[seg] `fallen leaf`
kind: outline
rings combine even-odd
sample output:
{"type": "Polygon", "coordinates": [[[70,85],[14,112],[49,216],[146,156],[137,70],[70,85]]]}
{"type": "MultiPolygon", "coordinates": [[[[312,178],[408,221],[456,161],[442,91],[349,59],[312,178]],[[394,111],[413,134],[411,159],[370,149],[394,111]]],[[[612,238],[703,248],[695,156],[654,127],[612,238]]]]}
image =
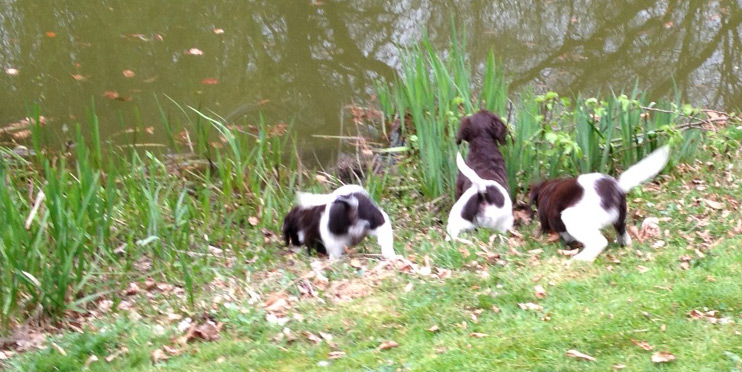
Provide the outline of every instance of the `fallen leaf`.
{"type": "Polygon", "coordinates": [[[579,249],[565,250],[559,249],[558,252],[559,254],[570,257],[576,255],[579,251],[579,249]]]}
{"type": "Polygon", "coordinates": [[[48,32],[45,32],[45,35],[50,38],[52,38],[56,37],[56,36],[55,32],[50,31],[46,31],[48,32]]]}
{"type": "Polygon", "coordinates": [[[9,75],[14,76],[19,74],[19,70],[15,68],[6,68],[5,71],[6,74],[9,75]]]}
{"type": "Polygon", "coordinates": [[[704,318],[704,314],[701,311],[694,309],[688,313],[688,316],[694,319],[700,319],[704,318]]]}
{"type": "Polygon", "coordinates": [[[382,351],[380,350],[385,350],[398,347],[400,345],[396,342],[391,340],[389,340],[381,343],[377,348],[377,350],[382,351]]]}
{"type": "Polygon", "coordinates": [[[135,76],[135,72],[127,69],[122,71],[123,76],[127,78],[133,78],[135,76]]]}
{"type": "Polygon", "coordinates": [[[644,266],[640,265],[638,265],[637,268],[638,272],[643,274],[644,273],[648,272],[650,269],[644,266]]]}
{"type": "Polygon", "coordinates": [[[619,370],[627,368],[626,367],[626,365],[620,364],[616,364],[618,365],[614,365],[611,367],[615,370],[619,370]]]}
{"type": "Polygon", "coordinates": [[[710,207],[713,209],[720,210],[724,208],[724,204],[722,203],[707,199],[704,199],[705,203],[710,207]]]}
{"type": "Polygon", "coordinates": [[[593,357],[589,355],[585,354],[573,349],[566,351],[566,356],[585,360],[590,361],[595,361],[597,360],[593,357]]]}
{"type": "Polygon", "coordinates": [[[95,354],[91,354],[86,360],[84,364],[84,368],[88,368],[91,364],[99,360],[99,359],[95,354]]]}
{"type": "Polygon", "coordinates": [[[190,48],[184,53],[187,55],[192,55],[199,56],[203,55],[203,51],[197,48],[190,48]]]}
{"type": "Polygon", "coordinates": [[[109,363],[123,354],[128,353],[128,347],[124,346],[124,347],[105,357],[104,360],[109,363]]]}
{"type": "Polygon", "coordinates": [[[254,216],[250,216],[248,219],[248,222],[253,226],[257,226],[259,224],[259,220],[258,218],[254,216]]]}
{"type": "Polygon", "coordinates": [[[665,351],[659,351],[654,353],[651,357],[651,361],[655,363],[665,363],[673,361],[677,359],[676,356],[669,352],[665,351]]]}
{"type": "Polygon", "coordinates": [[[306,331],[302,334],[309,340],[315,343],[316,344],[320,344],[322,341],[322,339],[318,336],[308,331],[306,331]]]}
{"type": "Polygon", "coordinates": [[[62,355],[65,356],[67,355],[66,351],[60,346],[57,344],[53,342],[51,342],[50,345],[62,355]]]}
{"type": "Polygon", "coordinates": [[[322,332],[320,331],[319,333],[323,340],[327,343],[329,347],[334,349],[337,348],[337,344],[333,342],[333,337],[331,334],[322,332]]]}
{"type": "Polygon", "coordinates": [[[224,30],[220,28],[214,28],[213,31],[215,34],[219,35],[224,33],[224,30]]]}
{"type": "Polygon", "coordinates": [[[162,361],[169,359],[169,358],[166,354],[162,349],[157,349],[152,352],[150,356],[154,364],[156,364],[162,361]]]}
{"type": "Polygon", "coordinates": [[[218,79],[214,78],[206,78],[202,79],[201,83],[205,85],[214,85],[218,84],[218,79]]]}
{"type": "Polygon", "coordinates": [[[518,303],[518,306],[522,309],[528,311],[540,311],[544,308],[542,306],[534,303],[518,303]]]}
{"type": "Polygon", "coordinates": [[[405,286],[404,291],[405,293],[409,293],[414,287],[413,283],[411,282],[405,286]]]}
{"type": "Polygon", "coordinates": [[[346,354],[345,352],[341,351],[331,351],[328,355],[328,359],[339,359],[345,356],[346,354]]]}
{"type": "Polygon", "coordinates": [[[85,76],[78,74],[71,74],[71,77],[76,80],[79,81],[87,81],[87,78],[85,76]]]}
{"type": "Polygon", "coordinates": [[[475,332],[470,333],[470,335],[471,337],[480,338],[488,337],[488,334],[475,332]]]}
{"type": "Polygon", "coordinates": [[[428,331],[433,332],[437,332],[439,330],[439,326],[438,325],[435,325],[431,326],[428,330],[428,331]]]}
{"type": "Polygon", "coordinates": [[[491,307],[494,313],[498,314],[502,311],[501,310],[498,306],[494,305],[491,306],[493,307],[491,307]]]}
{"type": "Polygon", "coordinates": [[[631,341],[637,346],[646,351],[650,351],[654,349],[654,347],[650,345],[647,341],[641,341],[633,339],[631,341]]]}
{"type": "Polygon", "coordinates": [[[534,288],[534,292],[536,297],[540,299],[544,298],[546,296],[546,292],[543,286],[541,285],[536,285],[534,288]]]}

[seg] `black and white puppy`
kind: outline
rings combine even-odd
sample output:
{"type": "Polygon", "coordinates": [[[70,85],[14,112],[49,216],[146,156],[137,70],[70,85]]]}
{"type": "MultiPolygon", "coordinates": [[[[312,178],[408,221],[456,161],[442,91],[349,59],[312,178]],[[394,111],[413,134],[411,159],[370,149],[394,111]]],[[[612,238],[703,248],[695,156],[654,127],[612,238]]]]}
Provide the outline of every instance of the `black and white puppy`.
{"type": "Polygon", "coordinates": [[[542,181],[531,188],[530,195],[531,205],[537,206],[537,214],[543,231],[553,231],[559,233],[567,244],[576,241],[584,244],[584,249],[572,259],[592,262],[606,247],[608,242],[601,232],[602,227],[612,224],[617,234],[617,242],[622,245],[631,245],[631,239],[626,230],[626,193],[631,189],[655,177],[665,166],[669,158],[669,146],[663,146],[626,170],[616,179],[608,175],[597,173],[584,174],[574,178],[565,178],[542,181]]]}
{"type": "Polygon", "coordinates": [[[383,258],[392,258],[396,256],[393,247],[393,232],[389,216],[371,200],[367,191],[358,185],[346,185],[336,189],[332,194],[320,194],[298,193],[298,205],[289,212],[284,219],[282,230],[286,244],[300,245],[304,244],[310,249],[314,248],[321,252],[326,252],[332,260],[342,256],[346,247],[352,247],[359,243],[368,235],[375,236],[380,246],[383,258]]]}
{"type": "Polygon", "coordinates": [[[500,118],[490,111],[482,110],[462,120],[457,137],[457,145],[464,141],[469,142],[469,151],[466,161],[457,152],[457,165],[459,172],[457,177],[455,195],[456,201],[449,214],[446,239],[466,240],[458,238],[459,233],[480,226],[504,232],[513,226],[512,202],[509,196],[507,177],[504,159],[497,145],[505,143],[507,128],[500,118]]]}

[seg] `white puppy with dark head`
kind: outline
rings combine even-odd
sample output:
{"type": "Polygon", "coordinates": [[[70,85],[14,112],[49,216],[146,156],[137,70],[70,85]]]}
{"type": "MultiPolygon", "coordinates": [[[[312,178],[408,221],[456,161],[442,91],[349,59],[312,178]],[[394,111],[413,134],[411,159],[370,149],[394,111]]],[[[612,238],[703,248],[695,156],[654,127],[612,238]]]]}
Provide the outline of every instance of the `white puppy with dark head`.
{"type": "Polygon", "coordinates": [[[387,258],[392,258],[396,256],[393,247],[393,232],[389,217],[370,197],[367,191],[358,185],[345,185],[328,194],[298,193],[298,205],[291,210],[284,219],[283,228],[284,237],[287,244],[306,245],[310,248],[315,248],[320,251],[324,249],[332,260],[342,256],[346,247],[352,247],[359,243],[368,235],[376,237],[381,249],[382,257],[387,258]]]}

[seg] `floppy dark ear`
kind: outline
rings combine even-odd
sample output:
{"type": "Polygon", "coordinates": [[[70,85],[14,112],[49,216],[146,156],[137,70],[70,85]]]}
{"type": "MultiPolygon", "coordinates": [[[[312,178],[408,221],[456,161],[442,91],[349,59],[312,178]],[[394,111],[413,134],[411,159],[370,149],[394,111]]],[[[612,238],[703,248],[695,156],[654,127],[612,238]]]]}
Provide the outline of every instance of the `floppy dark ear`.
{"type": "Polygon", "coordinates": [[[538,199],[540,191],[540,190],[543,184],[543,182],[541,182],[530,186],[530,190],[528,194],[530,202],[529,206],[536,206],[538,209],[538,199]]]}
{"type": "Polygon", "coordinates": [[[469,117],[465,117],[461,119],[458,133],[456,141],[457,145],[461,144],[462,140],[465,141],[470,142],[470,126],[469,117]]]}
{"type": "Polygon", "coordinates": [[[493,116],[491,124],[493,128],[492,136],[496,143],[502,144],[506,144],[506,137],[508,132],[507,127],[498,116],[493,116]]]}

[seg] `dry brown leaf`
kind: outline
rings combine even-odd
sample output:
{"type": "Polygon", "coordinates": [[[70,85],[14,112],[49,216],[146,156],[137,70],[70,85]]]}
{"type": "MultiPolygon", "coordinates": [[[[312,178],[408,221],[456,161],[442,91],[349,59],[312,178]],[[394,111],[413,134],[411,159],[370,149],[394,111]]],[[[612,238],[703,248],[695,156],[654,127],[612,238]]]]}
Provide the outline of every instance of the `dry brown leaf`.
{"type": "Polygon", "coordinates": [[[337,344],[333,342],[333,337],[331,334],[322,332],[320,331],[319,333],[323,340],[327,343],[329,347],[334,349],[337,348],[337,344]]]}
{"type": "Polygon", "coordinates": [[[673,361],[677,359],[676,356],[671,353],[667,351],[659,351],[654,353],[651,357],[651,361],[655,363],[665,363],[673,361]]]}
{"type": "Polygon", "coordinates": [[[389,340],[381,343],[377,348],[378,351],[385,350],[395,348],[399,346],[400,345],[396,342],[391,340],[389,340]]]}
{"type": "Polygon", "coordinates": [[[488,334],[475,332],[470,333],[470,335],[471,337],[480,338],[488,337],[488,334]]]}
{"type": "Polygon", "coordinates": [[[122,71],[123,76],[127,78],[133,78],[135,76],[135,72],[127,69],[122,71]]]}
{"type": "Polygon", "coordinates": [[[53,342],[50,342],[50,346],[51,346],[58,352],[62,355],[65,356],[67,355],[66,351],[60,346],[57,344],[53,342]]]}
{"type": "Polygon", "coordinates": [[[501,310],[498,306],[494,305],[491,306],[493,307],[491,307],[494,313],[498,314],[502,311],[501,310]]]}
{"type": "Polygon", "coordinates": [[[439,330],[439,326],[438,325],[435,325],[431,326],[428,330],[428,331],[433,332],[437,332],[439,330]]]}
{"type": "Polygon", "coordinates": [[[619,370],[627,368],[625,367],[627,366],[622,364],[612,365],[613,370],[619,370]]]}
{"type": "Polygon", "coordinates": [[[347,354],[343,351],[331,351],[328,355],[328,359],[339,359],[345,356],[347,354]]]}
{"type": "Polygon", "coordinates": [[[118,357],[123,354],[128,353],[128,347],[124,346],[122,348],[109,355],[104,358],[105,361],[109,363],[116,359],[118,357]]]}
{"type": "Polygon", "coordinates": [[[71,77],[76,80],[79,81],[87,81],[87,78],[85,76],[78,74],[71,74],[71,77]]]}
{"type": "Polygon", "coordinates": [[[654,349],[654,347],[650,345],[647,341],[641,341],[633,339],[630,341],[633,343],[637,346],[646,351],[650,351],[654,349]]]}
{"type": "Polygon", "coordinates": [[[724,208],[724,204],[722,203],[707,199],[704,199],[705,203],[710,207],[713,209],[720,210],[724,208]]]}
{"type": "Polygon", "coordinates": [[[559,254],[570,257],[576,255],[579,251],[579,249],[565,250],[559,249],[558,252],[559,254]]]}
{"type": "Polygon", "coordinates": [[[152,360],[154,364],[156,364],[162,361],[169,359],[169,355],[168,357],[165,352],[161,349],[156,349],[150,355],[152,360]]]}
{"type": "Polygon", "coordinates": [[[185,53],[186,55],[190,55],[199,56],[203,55],[203,51],[197,48],[189,48],[185,53]]]}
{"type": "Polygon", "coordinates": [[[409,293],[414,287],[413,283],[411,282],[405,286],[404,291],[405,293],[409,293]]]}
{"type": "Polygon", "coordinates": [[[305,331],[304,334],[307,339],[315,343],[316,344],[320,344],[322,341],[322,339],[318,336],[308,331],[305,331]]]}
{"type": "Polygon", "coordinates": [[[220,28],[214,28],[213,31],[215,34],[219,35],[224,33],[224,30],[220,28]]]}
{"type": "Polygon", "coordinates": [[[518,306],[522,309],[528,311],[540,311],[544,308],[542,306],[534,303],[518,303],[518,306]]]}
{"type": "Polygon", "coordinates": [[[258,218],[254,216],[250,216],[248,219],[249,224],[253,226],[257,226],[259,224],[259,220],[258,218]]]}
{"type": "Polygon", "coordinates": [[[644,266],[640,265],[638,265],[637,268],[638,272],[643,274],[644,273],[648,272],[650,269],[644,266]]]}
{"type": "Polygon", "coordinates": [[[99,359],[95,354],[91,354],[86,360],[84,364],[84,368],[87,369],[93,363],[98,361],[99,359]]]}
{"type": "Polygon", "coordinates": [[[546,296],[546,292],[543,286],[541,285],[536,285],[534,288],[534,292],[536,297],[540,299],[544,298],[546,296]]]}
{"type": "Polygon", "coordinates": [[[202,79],[201,83],[205,85],[214,85],[218,84],[218,79],[214,78],[206,78],[202,79]]]}
{"type": "Polygon", "coordinates": [[[585,360],[590,361],[595,361],[597,360],[593,357],[589,355],[585,354],[573,349],[571,349],[566,352],[566,356],[585,360]]]}

